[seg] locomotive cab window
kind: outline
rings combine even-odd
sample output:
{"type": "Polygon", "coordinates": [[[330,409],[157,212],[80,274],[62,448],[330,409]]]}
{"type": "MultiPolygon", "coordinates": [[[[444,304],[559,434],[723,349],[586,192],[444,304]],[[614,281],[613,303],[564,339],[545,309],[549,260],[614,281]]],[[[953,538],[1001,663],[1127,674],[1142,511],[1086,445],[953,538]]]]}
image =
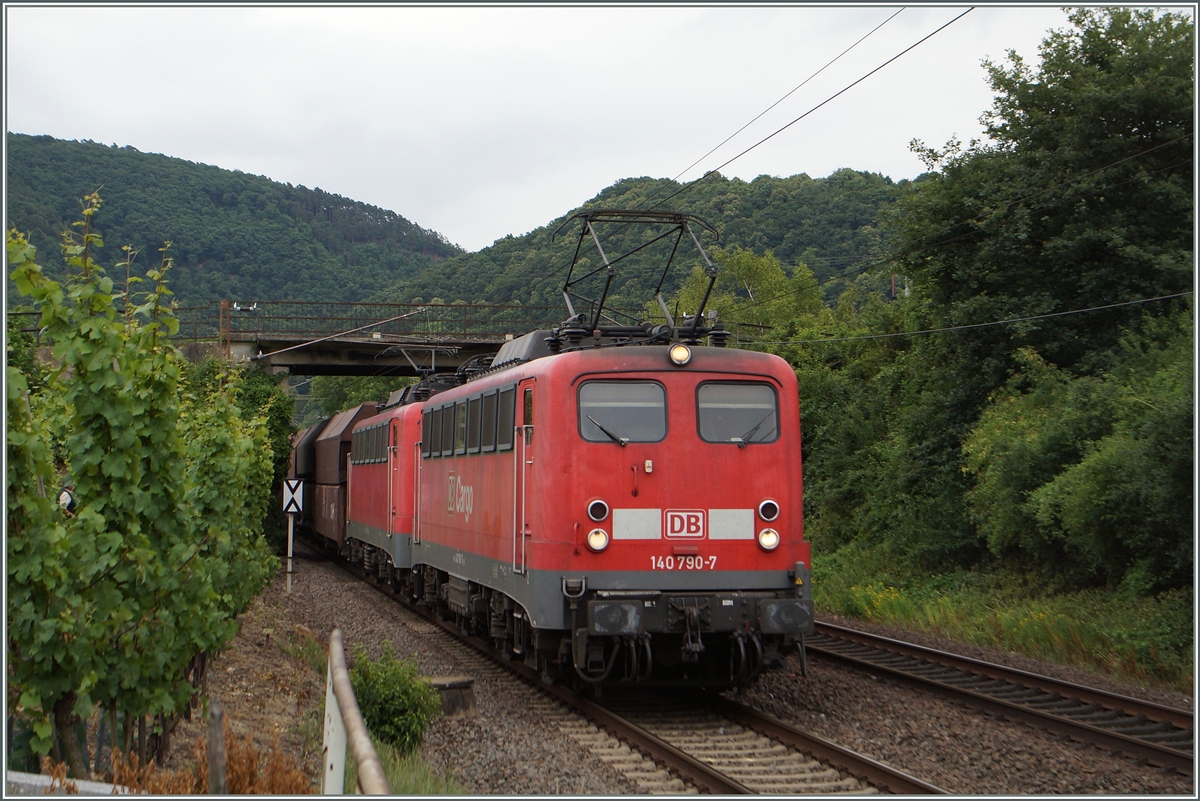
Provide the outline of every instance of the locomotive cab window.
{"type": "Polygon", "coordinates": [[[455,454],[463,454],[466,450],[467,426],[466,401],[459,401],[455,406],[455,419],[454,450],[455,454]]]}
{"type": "Polygon", "coordinates": [[[746,384],[721,382],[700,384],[697,391],[697,418],[700,437],[707,442],[743,445],[775,442],[779,437],[777,400],[774,388],[764,383],[746,384]]]}
{"type": "Polygon", "coordinates": [[[442,408],[442,431],[441,450],[442,456],[453,456],[454,440],[455,407],[450,405],[442,408]]]}
{"type": "Polygon", "coordinates": [[[629,442],[658,442],[665,438],[667,428],[665,391],[661,384],[651,381],[606,381],[586,381],[579,389],[578,400],[580,434],[584,440],[592,442],[611,442],[622,444],[629,442]]]}
{"type": "Polygon", "coordinates": [[[478,453],[480,450],[480,442],[481,412],[482,398],[477,397],[468,400],[467,425],[467,451],[470,453],[478,453]]]}
{"type": "Polygon", "coordinates": [[[493,452],[496,448],[497,400],[496,390],[483,394],[482,403],[482,424],[480,440],[482,452],[493,452]]]}
{"type": "Polygon", "coordinates": [[[510,386],[500,391],[498,397],[497,422],[497,450],[509,450],[513,447],[515,400],[516,386],[510,386]]]}

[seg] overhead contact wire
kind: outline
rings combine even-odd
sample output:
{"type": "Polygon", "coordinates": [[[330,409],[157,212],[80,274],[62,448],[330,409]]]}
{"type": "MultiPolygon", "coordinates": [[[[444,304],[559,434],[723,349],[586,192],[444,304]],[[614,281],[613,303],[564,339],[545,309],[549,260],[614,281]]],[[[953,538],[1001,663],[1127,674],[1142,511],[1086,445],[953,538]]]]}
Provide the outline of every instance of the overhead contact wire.
{"type": "MultiPolygon", "coordinates": [[[[747,128],[773,109],[848,53],[905,10],[903,7],[877,25],[807,78],[729,136],[679,173],[671,181],[676,181],[702,161],[715,152],[747,128]]],[[[662,187],[648,198],[647,203],[651,200],[660,192],[662,187]]]]}
{"type": "MultiPolygon", "coordinates": [[[[652,201],[665,187],[674,182],[710,155],[716,151],[824,71],[896,17],[906,9],[902,7],[897,11],[872,29],[779,99],[687,167],[667,183],[662,184],[658,189],[647,198],[646,202],[652,201]]],[[[563,265],[535,281],[534,286],[543,281],[554,277],[568,267],[569,263],[563,265]]],[[[650,207],[654,208],[679,194],[677,193],[650,207]]],[[[610,233],[603,238],[605,242],[613,235],[610,233]]]]}
{"type": "Polygon", "coordinates": [[[904,337],[935,333],[949,332],[1040,320],[1104,310],[1184,297],[1194,294],[1193,290],[1170,295],[1134,300],[1094,307],[980,323],[904,332],[831,338],[772,341],[759,340],[745,342],[752,345],[780,345],[841,342],[904,337]]]}
{"type": "Polygon", "coordinates": [[[851,83],[793,120],[731,158],[712,170],[707,171],[703,176],[691,182],[661,201],[652,208],[659,206],[687,191],[713,174],[717,172],[805,118],[900,58],[973,11],[975,7],[971,7],[910,46],[851,83]]]}

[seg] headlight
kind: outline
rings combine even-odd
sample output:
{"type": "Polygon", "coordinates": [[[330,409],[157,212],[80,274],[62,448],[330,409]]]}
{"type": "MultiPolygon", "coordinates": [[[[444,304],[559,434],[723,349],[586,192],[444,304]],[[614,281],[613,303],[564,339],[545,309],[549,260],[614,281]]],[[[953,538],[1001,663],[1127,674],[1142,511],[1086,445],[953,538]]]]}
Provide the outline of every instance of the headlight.
{"type": "Polygon", "coordinates": [[[608,534],[604,529],[596,528],[588,533],[586,540],[587,545],[593,552],[601,552],[608,546],[609,540],[608,534]]]}
{"type": "Polygon", "coordinates": [[[609,513],[609,507],[605,501],[597,499],[588,504],[587,511],[589,518],[595,522],[600,522],[606,519],[609,513]]]}
{"type": "Polygon", "coordinates": [[[685,366],[690,360],[692,355],[689,346],[682,344],[678,344],[671,347],[669,351],[669,356],[672,363],[678,366],[685,366]]]}
{"type": "Polygon", "coordinates": [[[770,522],[775,520],[779,516],[780,508],[776,502],[772,500],[764,500],[759,505],[758,510],[760,517],[765,521],[770,522]]]}
{"type": "Polygon", "coordinates": [[[771,528],[765,528],[758,533],[758,543],[760,547],[767,551],[774,550],[780,543],[780,536],[778,532],[771,528]]]}

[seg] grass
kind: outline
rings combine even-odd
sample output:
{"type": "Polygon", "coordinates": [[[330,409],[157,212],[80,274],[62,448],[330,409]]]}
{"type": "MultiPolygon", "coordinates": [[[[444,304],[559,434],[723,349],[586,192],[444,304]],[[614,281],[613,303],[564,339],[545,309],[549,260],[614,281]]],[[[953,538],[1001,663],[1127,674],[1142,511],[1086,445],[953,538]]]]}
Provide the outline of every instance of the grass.
{"type": "Polygon", "coordinates": [[[1140,684],[1162,686],[1191,693],[1193,677],[1193,593],[1174,591],[1155,597],[1140,597],[1097,589],[1066,593],[1049,593],[1028,576],[1002,573],[972,573],[928,574],[898,566],[902,563],[881,549],[869,550],[848,546],[831,555],[814,560],[814,598],[818,611],[926,632],[962,642],[1016,653],[1140,684]]]}
{"type": "Polygon", "coordinates": [[[285,654],[303,661],[323,678],[326,674],[328,661],[326,645],[310,630],[302,626],[296,626],[283,637],[277,640],[279,649],[285,654]]]}
{"type": "MultiPolygon", "coordinates": [[[[395,747],[376,739],[373,735],[372,740],[388,781],[391,795],[461,795],[462,791],[449,776],[437,773],[415,752],[402,756],[395,747]]],[[[345,793],[356,793],[357,771],[353,758],[347,758],[344,788],[345,793]]]]}

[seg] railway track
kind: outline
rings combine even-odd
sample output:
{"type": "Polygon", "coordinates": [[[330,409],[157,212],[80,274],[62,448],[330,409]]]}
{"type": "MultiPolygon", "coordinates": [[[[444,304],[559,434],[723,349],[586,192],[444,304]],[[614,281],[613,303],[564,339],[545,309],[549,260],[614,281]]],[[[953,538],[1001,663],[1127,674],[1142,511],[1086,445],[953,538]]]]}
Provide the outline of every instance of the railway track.
{"type": "MultiPolygon", "coordinates": [[[[855,752],[809,734],[766,715],[714,695],[704,697],[701,705],[677,702],[672,710],[664,699],[643,691],[631,706],[617,710],[608,702],[598,703],[561,686],[545,686],[538,672],[521,662],[508,661],[488,643],[478,638],[463,635],[455,624],[425,615],[430,621],[497,662],[635,751],[703,792],[718,794],[793,793],[838,793],[871,794],[881,790],[905,795],[942,794],[943,790],[855,752]],[[644,710],[652,703],[659,715],[633,714],[632,710],[644,710]]],[[[671,782],[659,783],[666,792],[679,792],[671,782]]],[[[421,615],[423,611],[405,604],[421,615]]]]}
{"type": "Polygon", "coordinates": [[[1191,776],[1194,772],[1193,713],[1102,691],[1097,689],[833,625],[818,623],[816,634],[805,641],[809,651],[954,696],[994,714],[1021,721],[1085,742],[1191,776]]]}
{"type": "Polygon", "coordinates": [[[546,708],[548,720],[555,723],[564,734],[592,746],[593,752],[651,793],[703,792],[717,794],[798,793],[874,794],[882,791],[908,795],[946,793],[941,789],[877,761],[800,730],[774,718],[711,693],[695,698],[665,697],[645,691],[615,699],[617,704],[598,703],[561,686],[546,686],[537,671],[520,661],[510,661],[483,639],[465,635],[454,622],[442,620],[425,609],[409,604],[340,558],[330,558],[335,564],[513,673],[596,728],[584,728],[556,714],[552,704],[546,708]]]}
{"type": "Polygon", "coordinates": [[[883,791],[906,795],[945,794],[943,790],[869,758],[802,731],[775,718],[717,695],[650,694],[630,691],[603,703],[605,710],[619,713],[626,722],[634,725],[723,775],[728,783],[725,788],[712,788],[714,792],[737,793],[807,794],[828,793],[864,795],[883,791]]]}

